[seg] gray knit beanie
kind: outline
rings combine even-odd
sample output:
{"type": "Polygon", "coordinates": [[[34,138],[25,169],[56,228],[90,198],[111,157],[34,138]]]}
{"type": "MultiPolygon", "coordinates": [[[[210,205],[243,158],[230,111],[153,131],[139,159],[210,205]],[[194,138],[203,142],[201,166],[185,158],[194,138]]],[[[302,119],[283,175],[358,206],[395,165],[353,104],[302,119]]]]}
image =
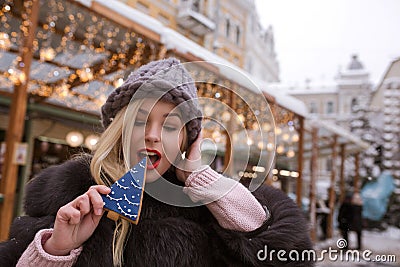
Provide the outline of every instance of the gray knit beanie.
{"type": "Polygon", "coordinates": [[[202,114],[200,108],[197,97],[197,90],[194,81],[188,72],[176,58],[169,58],[164,60],[154,61],[142,66],[130,74],[121,86],[115,89],[109,96],[101,109],[102,123],[105,129],[107,128],[120,110],[129,104],[132,98],[138,99],[145,98],[154,98],[175,104],[180,109],[186,126],[189,147],[195,141],[201,129],[202,114]]]}

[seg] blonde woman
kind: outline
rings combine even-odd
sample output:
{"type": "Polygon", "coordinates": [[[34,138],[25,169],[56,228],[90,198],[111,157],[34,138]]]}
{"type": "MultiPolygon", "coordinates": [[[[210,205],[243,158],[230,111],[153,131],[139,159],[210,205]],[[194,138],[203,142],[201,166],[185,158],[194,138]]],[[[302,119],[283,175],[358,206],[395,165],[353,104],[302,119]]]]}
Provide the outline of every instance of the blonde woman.
{"type": "Polygon", "coordinates": [[[294,203],[280,191],[263,185],[252,194],[241,184],[214,171],[208,166],[202,166],[200,162],[201,117],[195,84],[186,70],[174,57],[144,65],[129,76],[125,82],[110,95],[102,109],[102,120],[105,130],[92,157],[88,155],[73,159],[61,165],[46,169],[27,185],[25,207],[26,215],[16,219],[12,227],[10,240],[0,245],[0,266],[102,266],[278,266],[283,263],[287,266],[311,266],[310,261],[288,259],[284,262],[273,255],[266,257],[266,250],[303,250],[312,248],[306,222],[294,203]],[[143,157],[148,157],[146,188],[143,198],[140,220],[137,225],[121,219],[115,222],[105,217],[101,195],[110,193],[110,186],[143,157]]]}

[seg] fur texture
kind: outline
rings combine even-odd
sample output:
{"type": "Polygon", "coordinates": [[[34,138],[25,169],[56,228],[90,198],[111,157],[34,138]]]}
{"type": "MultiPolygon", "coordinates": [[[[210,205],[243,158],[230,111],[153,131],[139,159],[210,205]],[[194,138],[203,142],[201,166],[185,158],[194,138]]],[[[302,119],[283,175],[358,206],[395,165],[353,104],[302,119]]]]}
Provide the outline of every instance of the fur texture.
{"type": "MultiPolygon", "coordinates": [[[[270,187],[262,186],[254,194],[261,204],[267,207],[272,216],[264,225],[252,232],[240,232],[223,229],[217,222],[205,206],[190,208],[175,207],[162,203],[148,195],[144,195],[141,219],[138,225],[133,225],[125,250],[125,266],[270,266],[312,266],[313,262],[279,262],[276,258],[272,261],[266,260],[262,261],[257,258],[257,253],[267,245],[268,250],[293,249],[300,251],[313,248],[308,235],[309,231],[306,222],[295,203],[279,190],[270,187]]],[[[30,182],[27,186],[25,204],[26,216],[16,218],[12,226],[11,239],[0,244],[0,266],[15,266],[19,258],[28,245],[33,239],[36,232],[40,229],[53,227],[55,216],[59,208],[85,192],[94,182],[90,174],[89,168],[90,158],[82,157],[67,162],[59,166],[51,167],[45,170],[30,182]]],[[[115,223],[104,216],[95,232],[84,245],[83,250],[75,266],[112,266],[112,237],[115,223]]]]}

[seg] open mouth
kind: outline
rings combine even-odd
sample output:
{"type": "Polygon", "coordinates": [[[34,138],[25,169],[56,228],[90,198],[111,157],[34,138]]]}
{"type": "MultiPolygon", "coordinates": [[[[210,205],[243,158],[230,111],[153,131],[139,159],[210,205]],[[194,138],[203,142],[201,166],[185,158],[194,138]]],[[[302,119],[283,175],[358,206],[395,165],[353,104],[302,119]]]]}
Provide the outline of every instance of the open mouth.
{"type": "Polygon", "coordinates": [[[148,159],[147,169],[152,169],[156,168],[159,164],[161,159],[161,154],[156,150],[147,149],[143,149],[138,152],[138,154],[139,160],[143,158],[143,157],[147,157],[148,159]]]}

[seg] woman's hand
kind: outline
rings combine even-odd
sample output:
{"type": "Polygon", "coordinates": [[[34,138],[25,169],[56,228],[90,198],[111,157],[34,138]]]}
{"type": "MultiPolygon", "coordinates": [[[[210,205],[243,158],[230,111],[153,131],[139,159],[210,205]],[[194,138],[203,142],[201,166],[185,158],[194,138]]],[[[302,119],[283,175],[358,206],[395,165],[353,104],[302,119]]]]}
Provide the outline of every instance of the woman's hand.
{"type": "Polygon", "coordinates": [[[194,143],[190,146],[187,152],[184,160],[180,161],[176,169],[177,178],[184,183],[192,172],[200,167],[201,167],[201,143],[203,140],[202,136],[202,132],[200,132],[197,138],[194,143]]]}
{"type": "Polygon", "coordinates": [[[44,250],[51,255],[59,256],[68,255],[70,251],[79,247],[91,236],[98,225],[103,213],[103,201],[100,194],[106,194],[110,193],[111,189],[103,185],[97,185],[89,188],[89,190],[84,194],[78,197],[58,210],[52,235],[43,246],[44,250]]]}

